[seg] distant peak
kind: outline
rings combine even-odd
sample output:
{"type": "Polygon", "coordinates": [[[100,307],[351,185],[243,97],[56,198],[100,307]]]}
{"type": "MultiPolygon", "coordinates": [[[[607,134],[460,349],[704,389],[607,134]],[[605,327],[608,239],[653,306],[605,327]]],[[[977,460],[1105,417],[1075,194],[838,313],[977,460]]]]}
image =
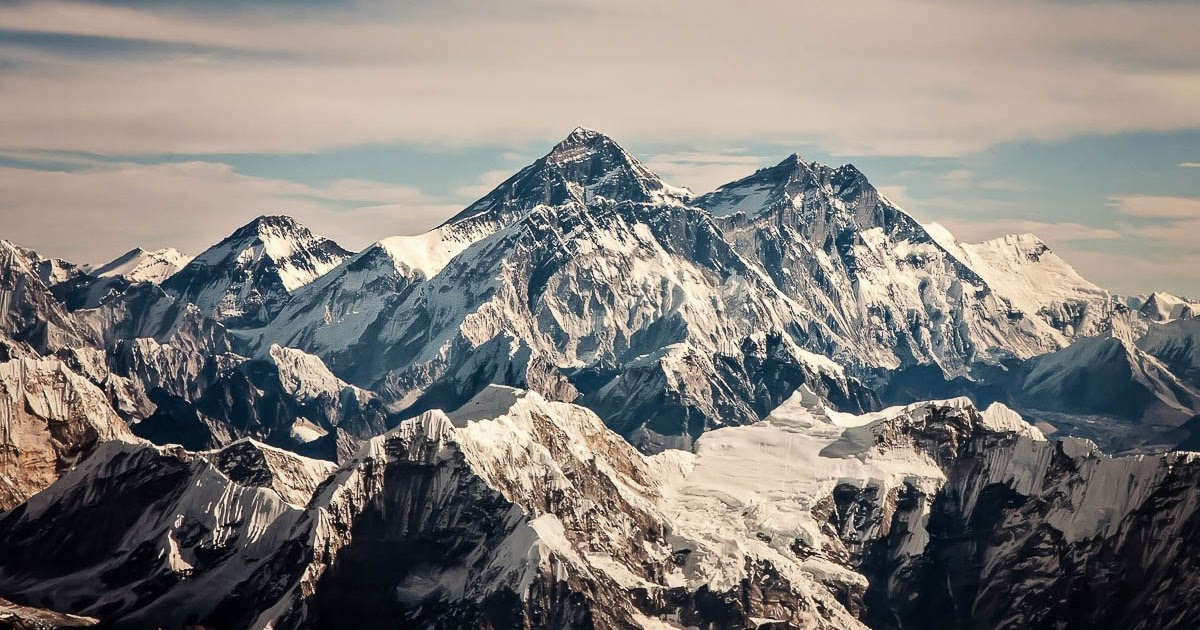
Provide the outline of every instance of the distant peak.
{"type": "Polygon", "coordinates": [[[755,173],[736,181],[725,185],[725,187],[737,186],[749,182],[766,180],[780,183],[799,180],[806,174],[811,174],[814,167],[819,166],[814,162],[805,161],[798,153],[792,153],[775,165],[758,169],[755,173]]]}
{"type": "Polygon", "coordinates": [[[853,176],[862,176],[864,175],[853,163],[849,163],[839,166],[836,170],[837,172],[844,175],[853,176]]]}
{"type": "Polygon", "coordinates": [[[796,167],[807,164],[803,158],[797,153],[793,152],[783,159],[778,166],[789,166],[796,167]]]}
{"type": "Polygon", "coordinates": [[[299,225],[295,219],[287,215],[262,215],[252,220],[249,225],[268,227],[295,227],[299,225]]]}
{"type": "Polygon", "coordinates": [[[519,171],[476,202],[448,220],[442,225],[452,225],[470,218],[485,216],[505,223],[539,205],[558,206],[569,202],[591,204],[603,199],[612,202],[653,203],[677,206],[693,196],[689,190],[669,185],[636,158],[603,133],[581,126],[574,129],[545,155],[519,171]]]}
{"type": "Polygon", "coordinates": [[[607,137],[600,132],[584,126],[576,126],[570,133],[567,138],[568,139],[576,138],[577,139],[582,139],[602,137],[607,137]]]}
{"type": "Polygon", "coordinates": [[[1003,244],[1028,248],[1047,247],[1044,241],[1036,235],[1032,233],[1021,233],[1017,234],[1009,234],[984,242],[986,243],[1003,244]]]}
{"type": "Polygon", "coordinates": [[[621,147],[609,137],[602,133],[585,127],[580,126],[571,131],[564,139],[554,146],[546,157],[550,161],[567,161],[597,152],[605,150],[629,157],[621,147]]]}
{"type": "Polygon", "coordinates": [[[253,236],[261,236],[267,233],[283,231],[287,232],[298,231],[308,231],[291,217],[286,215],[262,215],[239,228],[232,234],[230,238],[241,238],[253,236]]]}

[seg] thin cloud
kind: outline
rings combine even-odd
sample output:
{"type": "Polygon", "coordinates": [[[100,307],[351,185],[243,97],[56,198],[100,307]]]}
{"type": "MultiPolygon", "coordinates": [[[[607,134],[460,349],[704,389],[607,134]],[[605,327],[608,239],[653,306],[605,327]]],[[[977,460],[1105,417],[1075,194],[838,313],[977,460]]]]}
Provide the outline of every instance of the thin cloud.
{"type": "Polygon", "coordinates": [[[1109,240],[1121,238],[1122,234],[1117,230],[1090,226],[1074,222],[1047,222],[1024,219],[1008,219],[985,221],[967,221],[950,219],[938,221],[964,242],[975,242],[988,240],[1011,234],[1033,234],[1052,245],[1056,243],[1068,243],[1084,241],[1109,240]]]}
{"type": "Polygon", "coordinates": [[[117,163],[69,172],[0,167],[0,224],[5,225],[3,237],[38,250],[44,255],[64,256],[82,262],[105,261],[134,246],[156,247],[171,246],[195,253],[215,242],[241,224],[261,214],[291,214],[317,232],[356,249],[387,235],[422,232],[448,217],[461,206],[409,187],[362,180],[337,180],[325,186],[311,186],[289,181],[243,175],[227,164],[210,162],[147,164],[117,163]]]}
{"type": "Polygon", "coordinates": [[[485,172],[480,175],[475,183],[459,187],[455,191],[456,196],[464,201],[464,206],[482,197],[493,190],[496,186],[511,176],[515,171],[511,172],[506,170],[491,170],[485,172]]]}
{"type": "Polygon", "coordinates": [[[1177,219],[1200,218],[1200,199],[1188,197],[1143,195],[1123,195],[1109,197],[1110,201],[1120,213],[1135,217],[1157,219],[1177,219]]]}
{"type": "Polygon", "coordinates": [[[1091,280],[1102,280],[1101,286],[1116,293],[1125,294],[1142,294],[1154,291],[1165,291],[1178,295],[1200,298],[1194,270],[1200,267],[1200,255],[1193,252],[1179,253],[1173,252],[1164,256],[1149,256],[1145,253],[1127,254],[1109,251],[1099,251],[1067,247],[1057,251],[1063,258],[1091,280]]]}
{"type": "Polygon", "coordinates": [[[945,188],[951,190],[974,190],[996,192],[1020,192],[1027,189],[1025,185],[1020,182],[1002,179],[993,179],[978,176],[975,172],[969,169],[955,169],[942,174],[938,182],[945,188]]]}
{"type": "Polygon", "coordinates": [[[1057,139],[1079,134],[1200,127],[1200,48],[1191,26],[1200,21],[1200,6],[1174,3],[1033,3],[869,0],[851,5],[744,3],[696,0],[664,25],[659,4],[629,0],[518,0],[479,11],[470,1],[445,6],[356,4],[273,13],[253,8],[210,10],[72,3],[22,3],[0,11],[0,29],[162,43],[169,48],[149,54],[85,55],[9,43],[0,50],[5,66],[0,92],[0,146],[88,151],[107,154],[268,152],[304,152],[376,142],[477,145],[554,139],[582,120],[619,138],[729,146],[750,142],[816,143],[833,154],[954,156],[1015,139],[1057,139]]]}
{"type": "Polygon", "coordinates": [[[1122,229],[1127,235],[1139,238],[1158,247],[1165,245],[1194,251],[1198,249],[1197,244],[1197,238],[1200,233],[1200,218],[1172,221],[1168,223],[1143,225],[1123,224],[1122,229]]]}
{"type": "Polygon", "coordinates": [[[1200,162],[1193,162],[1187,161],[1189,162],[1183,162],[1179,164],[1180,167],[1185,168],[1200,168],[1200,162]]]}
{"type": "Polygon", "coordinates": [[[647,166],[671,184],[686,187],[696,193],[702,193],[714,190],[724,184],[743,178],[761,167],[779,159],[747,154],[743,151],[719,152],[681,151],[677,152],[653,154],[642,160],[647,166]]]}

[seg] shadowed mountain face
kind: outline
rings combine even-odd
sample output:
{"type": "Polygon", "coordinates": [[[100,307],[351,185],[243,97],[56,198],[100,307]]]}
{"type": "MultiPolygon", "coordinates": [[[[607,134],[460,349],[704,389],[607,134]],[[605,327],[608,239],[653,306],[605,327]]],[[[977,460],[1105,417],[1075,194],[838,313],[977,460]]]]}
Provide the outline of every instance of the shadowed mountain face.
{"type": "Polygon", "coordinates": [[[917,404],[860,417],[832,411],[812,393],[802,390],[768,415],[768,422],[711,431],[700,438],[693,453],[673,450],[645,458],[583,407],[548,401],[535,393],[492,386],[454,413],[429,412],[369,441],[340,467],[246,440],[208,452],[110,441],[48,489],[0,518],[0,592],[25,606],[95,618],[110,627],[375,627],[506,628],[660,627],[669,618],[697,627],[746,627],[769,618],[787,628],[966,628],[1027,623],[1036,627],[1169,627],[1196,614],[1193,544],[1200,470],[1194,453],[1109,459],[1084,440],[1052,442],[1001,405],[979,412],[964,399],[917,404]]]}
{"type": "Polygon", "coordinates": [[[292,293],[335,267],[352,254],[332,241],[314,235],[307,229],[286,216],[264,216],[239,229],[218,244],[200,254],[163,282],[164,289],[179,300],[194,304],[207,316],[235,328],[265,324],[277,314],[292,293]]]}
{"type": "Polygon", "coordinates": [[[172,250],[135,250],[102,266],[53,260],[0,240],[0,526],[0,622],[118,627],[301,628],[317,627],[524,628],[801,627],[805,628],[1176,627],[1194,617],[1197,460],[1185,452],[1110,458],[1098,449],[1147,451],[1197,443],[1200,393],[1192,302],[1163,294],[1114,301],[1031,234],[963,244],[938,225],[923,225],[878,192],[857,168],[809,163],[795,155],[701,197],[668,184],[604,134],[581,128],[440,227],[421,235],[386,237],[355,255],[286,217],[262,216],[192,259],[172,250]]]}

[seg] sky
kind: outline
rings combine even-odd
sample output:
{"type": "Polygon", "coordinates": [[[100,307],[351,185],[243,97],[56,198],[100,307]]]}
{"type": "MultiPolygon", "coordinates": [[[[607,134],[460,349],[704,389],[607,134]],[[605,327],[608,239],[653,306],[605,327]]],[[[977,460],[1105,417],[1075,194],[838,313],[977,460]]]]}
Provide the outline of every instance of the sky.
{"type": "Polygon", "coordinates": [[[410,0],[406,2],[182,1],[0,2],[0,236],[45,255],[90,262],[108,260],[132,248],[173,246],[195,254],[259,214],[288,214],[350,248],[431,228],[546,151],[578,124],[603,131],[673,184],[704,192],[796,153],[809,160],[858,166],[879,189],[921,221],[943,223],[965,242],[1020,232],[1036,233],[1086,277],[1117,293],[1163,290],[1200,297],[1200,3],[1168,0],[861,0],[855,3],[689,0],[410,0]]]}

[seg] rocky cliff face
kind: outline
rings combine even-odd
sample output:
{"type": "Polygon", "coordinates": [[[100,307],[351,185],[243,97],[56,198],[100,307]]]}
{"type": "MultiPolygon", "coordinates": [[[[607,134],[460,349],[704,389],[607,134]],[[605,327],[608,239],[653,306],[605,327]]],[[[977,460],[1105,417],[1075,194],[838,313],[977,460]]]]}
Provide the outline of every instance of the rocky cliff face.
{"type": "MultiPolygon", "coordinates": [[[[1192,575],[1200,500],[1194,487],[1200,466],[1195,453],[1110,458],[1084,440],[1051,442],[1022,436],[981,434],[964,441],[947,467],[946,485],[932,499],[925,528],[929,541],[921,555],[902,563],[888,562],[897,555],[897,537],[908,531],[897,517],[891,535],[870,545],[862,565],[873,581],[867,620],[877,627],[1008,627],[1185,628],[1199,611],[1188,594],[1197,587],[1192,575]]],[[[919,497],[910,493],[896,503],[900,515],[919,497]]]]}
{"type": "Polygon", "coordinates": [[[285,549],[310,492],[333,466],[244,442],[215,453],[191,454],[180,448],[109,442],[50,489],[0,517],[4,538],[0,578],[5,592],[29,605],[55,605],[74,612],[89,611],[111,627],[181,627],[199,624],[214,627],[247,627],[252,619],[243,605],[261,595],[262,584],[247,581],[258,575],[268,581],[286,578],[288,567],[270,564],[271,558],[285,549]],[[86,536],[79,535],[79,523],[89,523],[86,536]]]}
{"type": "Polygon", "coordinates": [[[0,399],[0,524],[0,620],[131,627],[729,628],[1182,627],[1194,617],[1197,460],[1188,453],[1109,457],[1073,432],[1121,449],[1200,444],[1193,318],[1169,295],[1117,303],[1029,234],[967,245],[936,225],[924,226],[877,192],[856,168],[819,166],[794,157],[700,198],[667,184],[603,134],[579,128],[545,155],[434,231],[383,240],[354,255],[283,217],[261,217],[163,279],[179,256],[136,252],[102,268],[72,265],[0,242],[0,399]]]}
{"type": "Polygon", "coordinates": [[[132,440],[133,436],[113,410],[100,390],[57,360],[15,359],[0,364],[0,509],[11,508],[44,489],[93,451],[103,442],[110,440],[132,440]]]}
{"type": "Polygon", "coordinates": [[[912,405],[859,416],[832,411],[804,389],[757,424],[713,430],[699,439],[694,450],[642,456],[586,408],[548,401],[535,393],[492,386],[454,413],[430,411],[371,441],[339,468],[245,440],[206,454],[111,441],[45,492],[0,517],[0,540],[13,541],[0,562],[0,589],[23,604],[92,617],[112,626],[303,627],[502,627],[655,628],[672,623],[704,627],[906,627],[1177,627],[1196,613],[1189,592],[1200,466],[1194,454],[1110,458],[1080,439],[1052,442],[1001,405],[979,412],[963,399],[912,405]],[[71,537],[75,521],[105,524],[86,538],[71,537]]]}
{"type": "Polygon", "coordinates": [[[6,241],[0,240],[0,339],[0,358],[6,359],[49,353],[61,348],[88,344],[95,341],[73,321],[42,279],[39,269],[40,256],[6,241]]]}

